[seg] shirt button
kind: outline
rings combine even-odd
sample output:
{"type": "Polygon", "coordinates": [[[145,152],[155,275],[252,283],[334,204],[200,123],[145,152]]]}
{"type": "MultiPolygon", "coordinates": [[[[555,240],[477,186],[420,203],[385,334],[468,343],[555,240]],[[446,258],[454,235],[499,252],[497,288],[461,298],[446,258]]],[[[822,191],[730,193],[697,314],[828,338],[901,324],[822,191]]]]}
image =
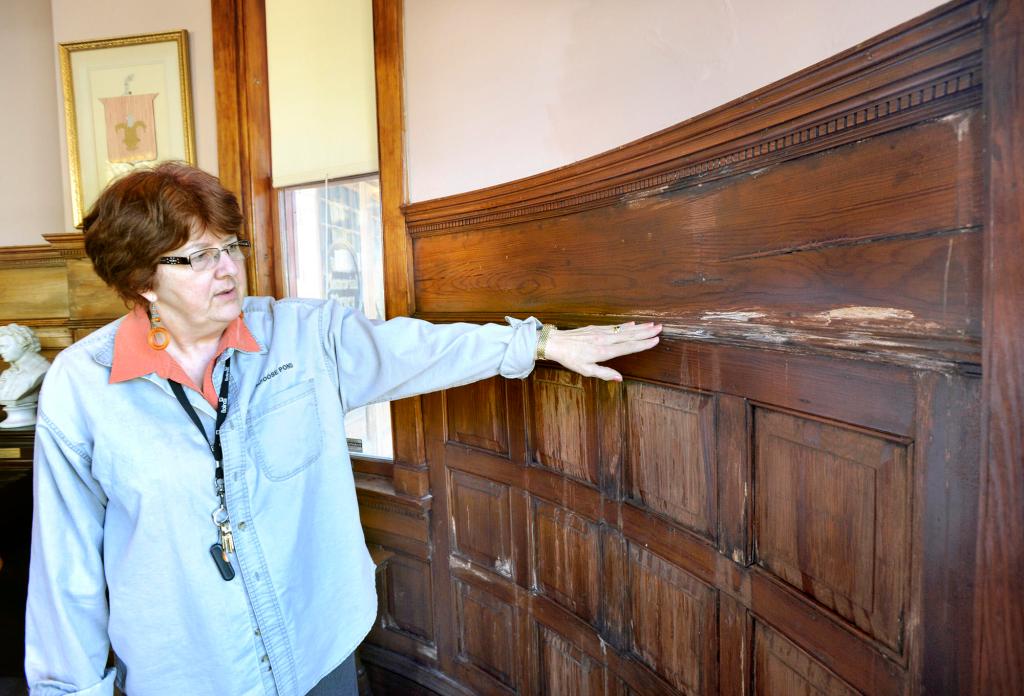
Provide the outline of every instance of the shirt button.
{"type": "Polygon", "coordinates": [[[268,654],[267,656],[266,654],[262,656],[261,661],[263,662],[267,662],[269,661],[268,654]]]}
{"type": "Polygon", "coordinates": [[[254,632],[256,636],[260,636],[261,634],[261,633],[260,629],[257,628],[254,632]]]}
{"type": "Polygon", "coordinates": [[[245,521],[241,521],[238,526],[239,530],[244,530],[246,527],[246,523],[245,521]]]}

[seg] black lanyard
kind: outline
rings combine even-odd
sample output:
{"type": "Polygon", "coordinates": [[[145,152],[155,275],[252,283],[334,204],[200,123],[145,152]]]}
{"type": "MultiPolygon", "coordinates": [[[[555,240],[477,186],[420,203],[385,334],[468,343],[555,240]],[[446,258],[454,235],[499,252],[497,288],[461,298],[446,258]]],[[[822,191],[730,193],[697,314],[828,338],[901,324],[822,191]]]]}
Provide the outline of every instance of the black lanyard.
{"type": "Polygon", "coordinates": [[[220,530],[220,542],[213,545],[210,550],[224,580],[230,580],[235,576],[227,553],[233,549],[227,511],[223,464],[223,454],[220,433],[228,412],[228,398],[230,371],[230,358],[226,358],[223,375],[218,397],[218,403],[213,442],[209,440],[197,413],[189,401],[181,384],[172,380],[168,381],[176,397],[209,446],[215,461],[215,491],[219,498],[220,506],[213,514],[214,523],[220,530]]]}

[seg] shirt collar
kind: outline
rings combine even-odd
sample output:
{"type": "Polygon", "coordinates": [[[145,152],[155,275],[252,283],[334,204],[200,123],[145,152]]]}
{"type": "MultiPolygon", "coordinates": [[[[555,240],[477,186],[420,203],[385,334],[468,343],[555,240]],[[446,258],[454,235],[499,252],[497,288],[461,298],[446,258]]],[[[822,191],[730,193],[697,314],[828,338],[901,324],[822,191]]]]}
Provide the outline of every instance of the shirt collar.
{"type": "MultiPolygon", "coordinates": [[[[197,389],[198,385],[193,385],[181,367],[165,350],[155,350],[148,345],[150,322],[147,312],[138,304],[123,319],[118,327],[114,340],[114,346],[109,383],[116,383],[155,373],[161,378],[174,380],[197,389]]],[[[239,315],[224,329],[215,355],[220,355],[229,348],[247,352],[260,352],[260,347],[244,322],[243,316],[239,315]]]]}

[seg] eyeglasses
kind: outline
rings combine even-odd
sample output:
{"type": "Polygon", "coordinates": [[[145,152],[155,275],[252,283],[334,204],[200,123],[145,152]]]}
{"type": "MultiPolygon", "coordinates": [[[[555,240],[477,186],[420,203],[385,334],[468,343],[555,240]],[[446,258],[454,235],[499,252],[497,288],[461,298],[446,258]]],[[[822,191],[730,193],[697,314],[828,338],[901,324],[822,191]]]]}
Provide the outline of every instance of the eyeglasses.
{"type": "Polygon", "coordinates": [[[158,264],[177,265],[190,265],[194,271],[206,271],[216,266],[222,253],[226,252],[235,260],[242,260],[248,256],[250,246],[250,242],[246,240],[237,240],[221,248],[214,247],[202,249],[192,253],[186,257],[178,256],[166,256],[158,259],[158,264]]]}

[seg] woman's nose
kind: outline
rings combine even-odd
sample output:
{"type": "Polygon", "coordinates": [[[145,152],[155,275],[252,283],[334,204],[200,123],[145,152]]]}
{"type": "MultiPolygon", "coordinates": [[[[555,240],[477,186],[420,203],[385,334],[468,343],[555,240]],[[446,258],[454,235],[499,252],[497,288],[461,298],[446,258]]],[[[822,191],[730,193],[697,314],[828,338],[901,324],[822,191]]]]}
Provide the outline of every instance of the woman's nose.
{"type": "Polygon", "coordinates": [[[217,277],[230,276],[235,276],[239,274],[241,270],[241,262],[225,250],[221,250],[216,266],[217,277]]]}

